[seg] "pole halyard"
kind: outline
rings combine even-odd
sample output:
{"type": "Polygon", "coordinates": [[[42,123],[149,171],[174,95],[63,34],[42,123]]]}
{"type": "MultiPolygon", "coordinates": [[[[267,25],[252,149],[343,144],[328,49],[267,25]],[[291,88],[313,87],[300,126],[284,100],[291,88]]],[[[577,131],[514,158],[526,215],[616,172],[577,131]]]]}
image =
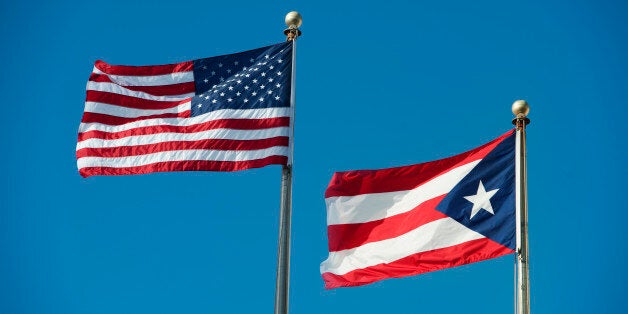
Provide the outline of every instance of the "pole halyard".
{"type": "Polygon", "coordinates": [[[281,195],[278,248],[275,300],[274,314],[287,314],[289,306],[290,252],[291,219],[292,205],[292,172],[294,148],[294,131],[295,109],[296,100],[295,95],[296,49],[296,39],[301,35],[301,31],[297,28],[302,24],[302,17],[298,12],[292,11],[287,14],[285,20],[288,27],[284,32],[287,37],[287,41],[292,41],[292,58],[291,89],[290,104],[291,110],[289,140],[289,153],[287,165],[282,168],[281,195]]]}
{"type": "Polygon", "coordinates": [[[529,110],[529,106],[527,102],[523,100],[516,100],[512,106],[512,112],[517,117],[513,119],[513,123],[516,127],[516,150],[515,154],[516,190],[516,252],[516,263],[517,279],[516,288],[517,292],[516,305],[516,314],[530,314],[529,264],[528,243],[527,180],[526,145],[526,125],[531,122],[527,117],[529,110]]]}

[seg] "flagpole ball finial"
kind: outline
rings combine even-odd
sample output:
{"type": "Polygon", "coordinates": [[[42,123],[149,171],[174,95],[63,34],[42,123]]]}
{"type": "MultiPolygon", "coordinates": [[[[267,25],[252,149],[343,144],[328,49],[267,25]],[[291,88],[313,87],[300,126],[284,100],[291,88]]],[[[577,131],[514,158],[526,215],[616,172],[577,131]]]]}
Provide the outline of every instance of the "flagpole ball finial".
{"type": "Polygon", "coordinates": [[[522,118],[527,116],[530,110],[529,105],[525,100],[516,100],[512,105],[512,111],[515,116],[519,118],[522,118]]]}
{"type": "Polygon", "coordinates": [[[515,117],[512,121],[513,124],[517,126],[518,129],[530,123],[530,119],[527,118],[530,108],[529,104],[524,100],[516,100],[512,105],[512,111],[515,117]]]}
{"type": "Polygon", "coordinates": [[[301,26],[302,22],[302,18],[301,14],[296,11],[291,11],[286,15],[285,20],[286,25],[290,28],[298,28],[301,26]]]}
{"type": "Polygon", "coordinates": [[[294,40],[303,33],[298,29],[302,23],[302,18],[301,14],[296,11],[292,11],[287,14],[285,18],[285,22],[288,28],[284,30],[284,33],[287,37],[287,41],[294,40]]]}

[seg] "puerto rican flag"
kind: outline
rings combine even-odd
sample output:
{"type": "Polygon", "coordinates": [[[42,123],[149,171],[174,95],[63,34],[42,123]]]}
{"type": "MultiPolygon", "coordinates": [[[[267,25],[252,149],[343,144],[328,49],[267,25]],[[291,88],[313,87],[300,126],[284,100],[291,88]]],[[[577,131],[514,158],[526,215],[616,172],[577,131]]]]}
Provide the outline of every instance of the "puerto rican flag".
{"type": "Polygon", "coordinates": [[[385,279],[409,276],[467,264],[514,253],[516,244],[515,187],[515,132],[512,130],[485,145],[452,157],[420,164],[379,170],[360,170],[334,173],[325,195],[327,208],[329,256],[321,265],[321,273],[327,289],[364,285],[385,279]]]}

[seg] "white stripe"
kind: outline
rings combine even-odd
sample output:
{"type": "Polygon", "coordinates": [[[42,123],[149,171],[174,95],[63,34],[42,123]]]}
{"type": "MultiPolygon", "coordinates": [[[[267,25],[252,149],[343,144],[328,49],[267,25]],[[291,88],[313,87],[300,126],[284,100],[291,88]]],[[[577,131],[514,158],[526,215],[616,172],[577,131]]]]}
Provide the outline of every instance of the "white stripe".
{"type": "Polygon", "coordinates": [[[156,86],[169,85],[189,82],[194,81],[193,71],[183,72],[177,72],[168,74],[148,76],[133,76],[115,75],[104,73],[94,66],[93,73],[107,75],[111,80],[117,84],[125,86],[156,86]]]}
{"type": "Polygon", "coordinates": [[[473,240],[484,238],[482,235],[468,228],[451,218],[447,217],[429,223],[409,232],[395,238],[365,244],[356,248],[334,252],[330,252],[328,259],[323,262],[320,267],[321,274],[327,272],[339,275],[342,275],[354,270],[385,263],[393,262],[407,256],[418,253],[437,249],[449,247],[473,240]]]}
{"type": "Polygon", "coordinates": [[[161,162],[184,161],[195,160],[218,161],[246,161],[260,159],[274,155],[287,156],[289,147],[279,146],[258,150],[236,151],[212,150],[185,150],[161,152],[137,156],[117,157],[113,158],[91,157],[77,158],[77,165],[79,169],[86,167],[112,167],[116,168],[141,166],[161,162]]]}
{"type": "Polygon", "coordinates": [[[88,81],[86,88],[89,90],[113,93],[133,97],[157,101],[177,101],[192,97],[196,94],[193,92],[184,94],[157,96],[144,92],[131,90],[117,84],[108,82],[100,82],[88,81]]]}
{"type": "Polygon", "coordinates": [[[175,107],[164,109],[158,109],[152,110],[131,108],[119,106],[104,103],[85,101],[85,112],[98,113],[112,116],[128,118],[134,118],[153,115],[169,113],[178,113],[190,110],[191,104],[190,102],[183,103],[175,107]]]}
{"type": "Polygon", "coordinates": [[[108,148],[126,146],[132,146],[152,144],[174,141],[195,141],[209,139],[249,140],[258,140],[281,136],[288,136],[289,132],[289,127],[279,127],[275,128],[246,130],[222,129],[214,129],[201,132],[191,133],[159,133],[155,134],[131,136],[112,140],[107,140],[96,138],[92,138],[81,141],[77,143],[77,150],[84,148],[108,148]]]}
{"type": "Polygon", "coordinates": [[[279,107],[277,108],[249,109],[226,109],[213,111],[205,114],[190,118],[165,118],[141,120],[117,126],[112,126],[99,123],[81,123],[79,127],[79,133],[95,130],[112,133],[118,132],[140,127],[144,127],[164,125],[181,126],[187,126],[194,125],[214,120],[223,119],[262,119],[282,117],[288,117],[290,114],[290,107],[279,107]]]}
{"type": "Polygon", "coordinates": [[[381,193],[363,194],[355,196],[343,196],[331,197],[326,199],[327,209],[327,225],[333,225],[338,224],[361,223],[382,219],[407,212],[424,202],[447,193],[477,165],[481,159],[454,168],[426,182],[417,188],[410,190],[381,193]]]}

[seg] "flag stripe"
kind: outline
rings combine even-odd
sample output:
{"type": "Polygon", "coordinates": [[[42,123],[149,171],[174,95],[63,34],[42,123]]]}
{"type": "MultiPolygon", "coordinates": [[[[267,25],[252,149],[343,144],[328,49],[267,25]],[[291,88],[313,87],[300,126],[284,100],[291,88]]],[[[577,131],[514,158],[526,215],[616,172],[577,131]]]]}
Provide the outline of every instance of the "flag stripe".
{"type": "MultiPolygon", "coordinates": [[[[137,91],[144,92],[148,94],[159,96],[176,95],[181,95],[190,94],[189,98],[193,96],[195,89],[195,83],[190,81],[182,83],[159,86],[125,86],[119,85],[125,88],[131,90],[137,91]]],[[[118,85],[118,83],[111,81],[108,75],[92,73],[90,77],[89,81],[93,82],[106,83],[112,83],[118,85]]]]}
{"type": "Polygon", "coordinates": [[[93,138],[97,138],[107,140],[119,139],[124,137],[154,134],[165,133],[192,133],[216,129],[252,130],[264,129],[282,127],[289,127],[289,117],[277,117],[279,118],[257,119],[227,119],[211,120],[206,122],[193,125],[180,126],[172,125],[163,125],[144,127],[139,127],[134,129],[117,132],[107,132],[96,130],[79,133],[78,142],[93,138]]]}
{"type": "Polygon", "coordinates": [[[160,119],[177,118],[184,118],[189,117],[191,111],[183,111],[185,112],[173,113],[169,113],[143,116],[131,118],[118,117],[104,114],[87,112],[84,113],[82,121],[84,123],[99,123],[107,125],[112,125],[114,126],[127,124],[144,120],[160,119]]]}
{"type": "Polygon", "coordinates": [[[212,139],[241,140],[260,140],[282,136],[287,136],[288,132],[288,128],[282,127],[277,128],[273,128],[253,130],[242,130],[214,129],[200,132],[190,133],[165,133],[131,136],[113,140],[106,140],[94,138],[85,140],[77,143],[77,150],[84,148],[107,148],[125,146],[132,146],[146,144],[153,144],[176,141],[194,141],[212,139]]]}
{"type": "MultiPolygon", "coordinates": [[[[156,95],[142,91],[134,90],[130,88],[121,86],[117,84],[109,82],[95,82],[89,81],[87,84],[87,90],[92,91],[103,92],[121,95],[135,97],[149,100],[160,101],[179,101],[191,98],[195,95],[193,88],[191,91],[174,94],[156,95]]],[[[136,89],[138,87],[133,87],[136,89]]]]}
{"type": "Polygon", "coordinates": [[[183,119],[149,119],[136,121],[122,125],[109,125],[98,123],[87,122],[83,123],[79,126],[79,133],[91,131],[99,131],[112,133],[125,131],[145,127],[151,127],[168,125],[173,126],[180,126],[185,127],[204,123],[212,120],[231,119],[264,119],[290,116],[290,108],[278,107],[274,108],[250,109],[243,110],[231,109],[226,109],[214,111],[208,113],[200,116],[183,119]]]}
{"type": "Polygon", "coordinates": [[[190,141],[180,141],[162,142],[154,144],[146,144],[130,146],[120,146],[104,148],[85,148],[77,150],[77,157],[106,157],[146,155],[151,153],[180,150],[197,150],[201,149],[208,150],[233,150],[241,151],[267,149],[276,146],[288,146],[288,137],[275,137],[261,140],[237,140],[215,139],[210,139],[190,141]]]}
{"type": "Polygon", "coordinates": [[[371,266],[361,269],[356,269],[343,274],[336,274],[328,272],[322,273],[326,289],[331,289],[341,287],[359,286],[390,278],[397,278],[425,273],[485,260],[513,253],[512,250],[487,238],[482,238],[464,242],[460,244],[432,250],[417,253],[404,257],[392,262],[384,263],[371,266]]]}
{"type": "Polygon", "coordinates": [[[464,226],[451,218],[449,217],[430,222],[400,236],[393,238],[376,242],[368,243],[356,248],[340,251],[330,252],[327,260],[323,263],[325,271],[339,275],[344,274],[356,269],[372,266],[384,263],[389,263],[409,255],[422,252],[452,246],[472,240],[483,238],[484,236],[464,226]],[[436,233],[440,236],[435,237],[436,233]]]}
{"type": "Polygon", "coordinates": [[[406,212],[411,210],[423,202],[445,194],[449,191],[480,162],[476,160],[452,169],[413,189],[408,191],[401,191],[380,193],[366,194],[354,196],[346,196],[330,197],[326,199],[327,209],[327,221],[328,225],[340,224],[359,223],[378,220],[382,219],[406,212]]]}
{"type": "Polygon", "coordinates": [[[334,174],[325,195],[326,198],[337,196],[351,196],[370,193],[380,193],[409,190],[413,189],[422,183],[441,174],[443,170],[483,158],[487,154],[506,138],[512,134],[512,131],[484,145],[464,153],[451,157],[439,160],[415,165],[376,170],[359,170],[342,172],[338,172],[334,174]]]}
{"type": "Polygon", "coordinates": [[[136,96],[130,96],[113,93],[91,90],[87,90],[86,102],[92,102],[108,104],[130,108],[150,110],[173,108],[190,101],[190,98],[176,99],[170,99],[165,96],[150,96],[154,98],[159,97],[165,100],[156,100],[144,98],[139,98],[136,96]]]}
{"type": "Polygon", "coordinates": [[[87,177],[95,175],[119,175],[142,174],[157,172],[188,171],[237,171],[263,167],[272,164],[287,164],[287,156],[276,156],[276,155],[260,159],[234,162],[235,161],[221,161],[199,160],[175,161],[159,162],[152,164],[142,166],[126,167],[87,167],[79,168],[79,172],[83,177],[87,177]]]}
{"type": "Polygon", "coordinates": [[[261,159],[275,155],[279,156],[286,155],[288,147],[281,146],[271,147],[272,148],[246,151],[206,150],[201,149],[193,150],[183,150],[159,152],[136,156],[110,157],[82,157],[77,160],[78,168],[91,167],[125,168],[149,165],[155,163],[173,161],[205,160],[214,161],[230,161],[234,162],[261,159]]]}
{"type": "Polygon", "coordinates": [[[155,76],[181,72],[188,72],[193,70],[193,61],[189,61],[171,64],[163,65],[137,66],[111,65],[101,60],[97,60],[95,63],[95,68],[104,73],[116,75],[129,76],[155,76]]]}
{"type": "Polygon", "coordinates": [[[158,86],[178,84],[190,82],[194,81],[193,72],[179,72],[167,74],[150,76],[122,75],[108,74],[95,67],[92,71],[97,74],[104,74],[108,75],[111,80],[122,86],[158,86]]]}
{"type": "Polygon", "coordinates": [[[85,104],[85,111],[87,112],[107,115],[124,118],[135,118],[154,115],[170,113],[175,114],[190,110],[190,102],[185,102],[173,107],[164,109],[139,109],[129,108],[103,103],[87,101],[85,104]]]}
{"type": "Polygon", "coordinates": [[[385,219],[377,220],[364,223],[328,225],[328,239],[330,252],[351,249],[367,243],[375,242],[392,238],[399,236],[433,221],[448,217],[435,209],[438,204],[445,196],[443,195],[427,201],[420,204],[413,209],[405,213],[396,215],[385,219]]]}

